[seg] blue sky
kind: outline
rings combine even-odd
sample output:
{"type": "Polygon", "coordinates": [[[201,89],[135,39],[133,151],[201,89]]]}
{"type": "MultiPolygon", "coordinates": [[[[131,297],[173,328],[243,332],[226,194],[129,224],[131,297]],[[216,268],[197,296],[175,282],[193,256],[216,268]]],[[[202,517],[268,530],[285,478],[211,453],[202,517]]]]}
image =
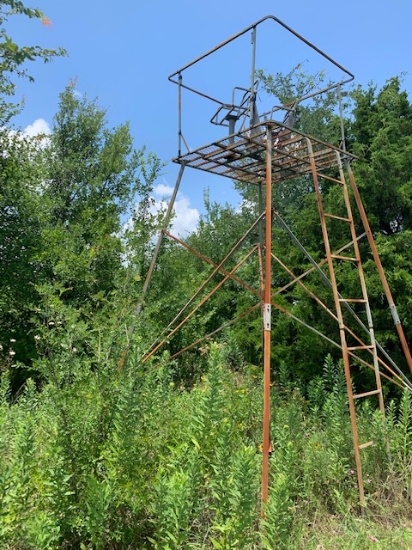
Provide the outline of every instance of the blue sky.
{"type": "MultiPolygon", "coordinates": [[[[158,199],[174,186],[179,166],[168,161],[177,154],[177,87],[168,81],[168,76],[214,46],[269,14],[276,16],[333,58],[355,75],[355,84],[366,85],[373,80],[379,87],[390,77],[407,72],[403,85],[410,93],[412,89],[412,4],[410,0],[348,0],[342,3],[329,0],[282,2],[259,0],[254,2],[211,0],[200,2],[184,0],[121,0],[117,2],[102,0],[72,0],[64,2],[55,0],[26,0],[27,6],[40,8],[53,22],[52,29],[32,20],[11,18],[8,30],[19,44],[36,44],[49,48],[61,46],[67,49],[69,55],[48,65],[34,64],[29,68],[36,83],[19,82],[17,98],[25,97],[25,108],[16,122],[24,129],[41,119],[51,126],[58,103],[58,96],[71,79],[77,79],[77,91],[97,100],[106,111],[110,127],[129,120],[136,148],[144,145],[167,163],[160,182],[158,199]]],[[[183,177],[178,204],[181,234],[184,227],[192,228],[203,205],[204,188],[209,188],[211,199],[218,202],[236,202],[237,198],[230,180],[187,169],[183,177]]],[[[249,35],[245,41],[228,50],[226,56],[201,66],[193,81],[207,90],[211,87],[223,94],[222,100],[229,101],[233,85],[248,85],[249,59],[245,53],[250,43],[249,35]]],[[[275,25],[263,35],[269,41],[262,43],[264,54],[259,60],[265,70],[287,72],[298,62],[312,61],[311,55],[280,33],[275,25]]],[[[209,122],[211,112],[196,103],[187,102],[184,118],[191,147],[210,143],[216,130],[209,122]]]]}

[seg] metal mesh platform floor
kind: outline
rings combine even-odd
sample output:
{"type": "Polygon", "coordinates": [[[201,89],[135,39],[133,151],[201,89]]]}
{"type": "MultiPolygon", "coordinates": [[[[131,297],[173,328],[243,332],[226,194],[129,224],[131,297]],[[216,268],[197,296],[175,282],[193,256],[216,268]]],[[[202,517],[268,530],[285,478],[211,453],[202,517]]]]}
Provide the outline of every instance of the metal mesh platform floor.
{"type": "Polygon", "coordinates": [[[357,158],[329,144],[273,121],[268,121],[262,124],[256,125],[230,136],[174,158],[174,162],[243,182],[254,184],[264,183],[266,179],[266,141],[267,125],[272,129],[272,183],[283,181],[311,173],[310,157],[307,140],[310,140],[318,173],[338,165],[339,154],[344,154],[347,159],[357,158]]]}

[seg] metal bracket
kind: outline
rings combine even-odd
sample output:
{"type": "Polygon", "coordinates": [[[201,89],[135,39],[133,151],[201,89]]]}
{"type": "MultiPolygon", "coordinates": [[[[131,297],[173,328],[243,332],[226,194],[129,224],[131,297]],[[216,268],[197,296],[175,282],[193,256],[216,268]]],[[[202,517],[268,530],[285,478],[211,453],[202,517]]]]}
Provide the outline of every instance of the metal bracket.
{"type": "Polygon", "coordinates": [[[395,326],[397,324],[400,324],[400,318],[399,318],[395,304],[391,304],[390,307],[391,312],[394,322],[395,326]]]}
{"type": "Polygon", "coordinates": [[[264,330],[271,330],[271,304],[264,304],[263,311],[263,318],[264,330]]]}

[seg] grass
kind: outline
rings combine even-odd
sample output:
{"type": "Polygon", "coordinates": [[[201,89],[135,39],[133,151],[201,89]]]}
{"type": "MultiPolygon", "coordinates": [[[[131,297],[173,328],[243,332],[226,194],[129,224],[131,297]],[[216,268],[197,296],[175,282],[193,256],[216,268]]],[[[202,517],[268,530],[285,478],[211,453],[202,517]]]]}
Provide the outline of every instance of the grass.
{"type": "Polygon", "coordinates": [[[304,550],[352,550],[387,549],[410,550],[412,546],[412,523],[409,518],[391,518],[392,510],[388,508],[382,511],[388,515],[379,516],[366,513],[368,517],[363,518],[348,514],[342,517],[335,515],[317,515],[311,524],[302,527],[301,537],[298,548],[304,550]]]}

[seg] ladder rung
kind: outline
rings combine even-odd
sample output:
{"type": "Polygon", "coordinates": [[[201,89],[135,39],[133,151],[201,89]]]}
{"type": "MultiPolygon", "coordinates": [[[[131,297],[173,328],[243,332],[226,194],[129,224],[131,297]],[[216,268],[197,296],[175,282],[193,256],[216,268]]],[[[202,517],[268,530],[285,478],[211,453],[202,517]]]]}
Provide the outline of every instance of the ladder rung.
{"type": "Polygon", "coordinates": [[[378,389],[354,395],[353,396],[354,399],[358,399],[361,398],[378,394],[379,394],[383,391],[380,389],[378,389]]]}
{"type": "Polygon", "coordinates": [[[368,301],[365,299],[351,299],[339,298],[340,303],[341,302],[356,303],[365,303],[368,301]]]}
{"type": "Polygon", "coordinates": [[[347,350],[352,351],[366,349],[373,349],[376,347],[373,345],[361,345],[359,346],[355,346],[347,347],[347,350]]]}
{"type": "Polygon", "coordinates": [[[363,449],[370,446],[374,445],[374,442],[372,441],[370,441],[359,445],[358,447],[359,449],[363,449]]]}
{"type": "Polygon", "coordinates": [[[331,257],[335,259],[346,261],[350,261],[357,262],[357,258],[353,257],[344,256],[340,255],[331,254],[331,257]]]}
{"type": "Polygon", "coordinates": [[[352,222],[352,220],[351,218],[347,218],[335,215],[328,213],[324,213],[324,216],[330,218],[339,220],[347,222],[352,222]]]}

